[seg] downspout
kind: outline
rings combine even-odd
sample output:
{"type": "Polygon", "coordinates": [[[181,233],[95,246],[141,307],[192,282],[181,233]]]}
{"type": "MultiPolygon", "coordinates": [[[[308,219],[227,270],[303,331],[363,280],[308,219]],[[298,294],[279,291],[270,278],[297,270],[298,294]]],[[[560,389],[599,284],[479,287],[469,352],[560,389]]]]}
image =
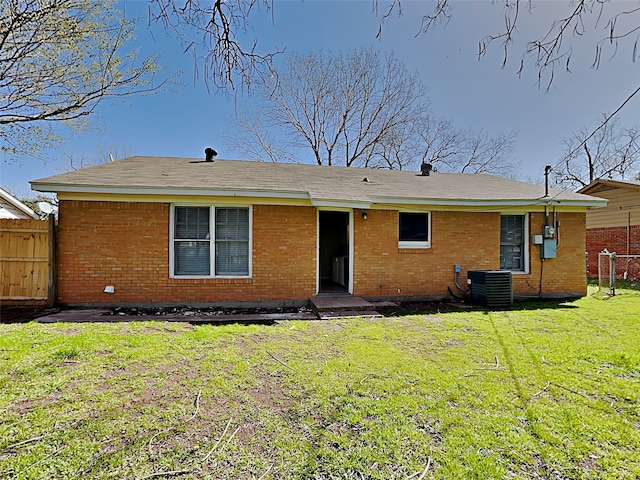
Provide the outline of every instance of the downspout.
{"type": "MultiPolygon", "coordinates": [[[[538,292],[537,296],[540,297],[542,296],[543,282],[543,278],[544,264],[546,259],[541,253],[540,268],[539,281],[538,292]]],[[[549,226],[549,220],[548,205],[549,204],[545,203],[544,208],[544,217],[545,215],[544,224],[549,226]]],[[[545,185],[548,186],[547,178],[547,174],[548,172],[547,168],[551,166],[547,166],[545,169],[545,185]]],[[[540,245],[541,250],[545,245],[540,245]]],[[[546,192],[545,196],[549,194],[546,192]]],[[[547,190],[547,188],[544,189],[547,190]]],[[[543,240],[544,243],[544,237],[543,240]]]]}
{"type": "Polygon", "coordinates": [[[541,259],[540,269],[539,288],[538,293],[538,297],[541,297],[542,295],[543,283],[543,277],[544,263],[546,259],[542,258],[544,259],[541,259]]]}
{"type": "Polygon", "coordinates": [[[627,247],[626,251],[627,255],[630,255],[630,244],[631,234],[630,230],[631,222],[631,211],[629,211],[628,214],[627,233],[627,247]]]}
{"type": "Polygon", "coordinates": [[[554,226],[556,238],[556,250],[558,246],[559,248],[560,242],[560,231],[559,226],[560,228],[560,223],[557,219],[556,212],[556,208],[554,204],[553,210],[554,226]]]}
{"type": "Polygon", "coordinates": [[[626,250],[627,256],[627,263],[625,271],[623,276],[624,280],[628,280],[628,271],[631,260],[630,255],[630,237],[631,231],[630,233],[631,215],[631,211],[628,212],[627,233],[627,246],[626,250]]]}

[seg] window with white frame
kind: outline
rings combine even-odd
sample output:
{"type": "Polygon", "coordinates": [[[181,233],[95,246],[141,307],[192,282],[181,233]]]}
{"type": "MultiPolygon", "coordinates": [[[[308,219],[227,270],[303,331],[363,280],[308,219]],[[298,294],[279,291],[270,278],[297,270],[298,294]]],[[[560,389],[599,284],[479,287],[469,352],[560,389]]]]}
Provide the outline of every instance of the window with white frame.
{"type": "Polygon", "coordinates": [[[222,276],[249,277],[250,251],[250,230],[249,221],[250,213],[248,207],[179,206],[174,206],[172,232],[172,263],[171,272],[173,276],[209,277],[222,276]]]}
{"type": "Polygon", "coordinates": [[[431,246],[430,229],[430,212],[399,212],[399,248],[428,248],[431,246]]]}
{"type": "Polygon", "coordinates": [[[527,236],[526,219],[526,215],[501,215],[500,244],[500,269],[521,272],[527,271],[526,260],[526,242],[527,236]]]}

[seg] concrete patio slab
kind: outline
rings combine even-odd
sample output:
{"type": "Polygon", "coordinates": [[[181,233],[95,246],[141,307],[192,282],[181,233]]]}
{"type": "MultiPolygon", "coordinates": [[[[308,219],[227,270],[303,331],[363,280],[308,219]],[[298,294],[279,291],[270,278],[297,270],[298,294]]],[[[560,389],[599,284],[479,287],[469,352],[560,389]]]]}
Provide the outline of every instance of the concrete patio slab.
{"type": "Polygon", "coordinates": [[[36,321],[40,323],[47,323],[68,322],[72,323],[87,322],[103,322],[108,321],[109,316],[105,315],[108,311],[107,309],[71,309],[69,310],[62,310],[37,318],[36,321]]]}

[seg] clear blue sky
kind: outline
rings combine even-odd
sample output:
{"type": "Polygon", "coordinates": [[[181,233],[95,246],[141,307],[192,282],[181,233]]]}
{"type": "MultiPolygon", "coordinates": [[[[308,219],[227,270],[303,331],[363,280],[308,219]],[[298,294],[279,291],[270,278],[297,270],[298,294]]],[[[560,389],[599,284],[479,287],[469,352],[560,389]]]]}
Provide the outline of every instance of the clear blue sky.
{"type": "MultiPolygon", "coordinates": [[[[454,2],[454,16],[449,24],[417,37],[420,15],[430,2],[405,0],[403,14],[385,25],[381,40],[376,39],[379,19],[372,13],[372,0],[340,1],[274,0],[273,24],[269,13],[259,12],[253,19],[249,38],[257,37],[259,49],[264,52],[277,48],[302,52],[324,49],[336,52],[370,44],[384,51],[395,51],[408,67],[418,71],[429,88],[434,113],[453,119],[458,127],[485,130],[493,134],[515,131],[519,134],[513,156],[523,165],[519,178],[526,181],[541,181],[545,164],[555,164],[562,156],[561,140],[585,126],[594,127],[600,114],[614,110],[640,83],[640,63],[633,63],[631,47],[622,48],[611,60],[606,54],[599,70],[590,70],[595,39],[607,35],[604,31],[580,41],[585,46],[575,45],[571,75],[559,71],[550,93],[535,86],[537,72],[530,65],[521,79],[515,74],[522,51],[522,44],[513,45],[510,52],[511,63],[501,70],[502,51],[497,43],[481,61],[477,59],[478,41],[488,34],[501,32],[503,27],[502,6],[483,1],[454,2]]],[[[162,56],[161,63],[168,74],[182,70],[181,88],[152,95],[102,103],[93,119],[92,132],[75,134],[55,151],[48,153],[46,164],[40,159],[26,157],[16,164],[1,159],[0,185],[27,192],[29,180],[61,172],[69,165],[68,157],[94,156],[110,147],[129,155],[202,157],[204,148],[210,145],[218,150],[220,158],[238,158],[238,154],[223,143],[220,134],[228,129],[234,110],[234,99],[207,91],[202,78],[194,80],[194,58],[184,54],[176,40],[168,38],[158,25],[150,34],[143,20],[137,41],[142,53],[156,53],[162,56]]],[[[529,29],[536,25],[546,26],[553,19],[566,14],[569,1],[533,2],[539,7],[534,17],[523,15],[520,29],[521,39],[527,38],[529,29]]],[[[634,99],[623,112],[622,121],[629,125],[640,124],[640,99],[634,99]]],[[[146,0],[119,2],[129,16],[147,17],[146,0]]]]}

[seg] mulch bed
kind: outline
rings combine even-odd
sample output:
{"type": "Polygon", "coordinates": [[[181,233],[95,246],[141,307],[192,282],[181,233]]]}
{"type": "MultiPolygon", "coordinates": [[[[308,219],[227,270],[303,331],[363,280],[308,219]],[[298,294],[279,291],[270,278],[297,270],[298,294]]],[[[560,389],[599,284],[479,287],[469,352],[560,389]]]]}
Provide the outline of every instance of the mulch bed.
{"type": "Polygon", "coordinates": [[[103,314],[107,316],[117,315],[122,316],[177,316],[181,315],[186,316],[202,317],[230,315],[269,314],[292,313],[303,313],[312,311],[308,306],[296,308],[292,307],[287,308],[283,307],[271,308],[222,308],[216,307],[198,308],[194,308],[186,306],[179,306],[177,307],[168,307],[164,308],[158,307],[151,308],[115,307],[108,310],[103,314]]]}
{"type": "MultiPolygon", "coordinates": [[[[193,308],[186,306],[180,307],[154,308],[132,308],[116,307],[105,310],[102,315],[106,317],[157,317],[162,318],[191,317],[202,319],[207,318],[214,320],[223,320],[226,316],[286,314],[308,314],[312,312],[312,308],[306,307],[250,308],[220,308],[216,307],[204,308],[193,308]]],[[[436,313],[454,312],[473,307],[465,304],[442,302],[408,302],[398,304],[392,307],[376,307],[376,311],[385,316],[397,316],[436,313]]],[[[64,310],[59,308],[25,307],[4,307],[0,308],[0,323],[22,323],[34,320],[40,317],[53,314],[64,310]]]]}

